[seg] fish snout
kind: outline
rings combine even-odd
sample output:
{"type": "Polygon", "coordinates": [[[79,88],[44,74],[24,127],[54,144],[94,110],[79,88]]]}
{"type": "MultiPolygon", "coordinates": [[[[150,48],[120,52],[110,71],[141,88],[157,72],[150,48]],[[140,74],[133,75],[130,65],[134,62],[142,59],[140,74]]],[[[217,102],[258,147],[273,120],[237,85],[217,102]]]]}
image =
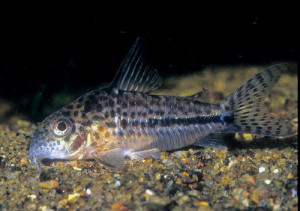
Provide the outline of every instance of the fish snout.
{"type": "Polygon", "coordinates": [[[37,165],[40,167],[40,159],[38,159],[38,158],[35,154],[33,150],[30,149],[26,154],[27,158],[28,157],[32,164],[37,165]]]}
{"type": "Polygon", "coordinates": [[[34,137],[31,140],[28,152],[27,151],[26,156],[30,159],[32,164],[37,165],[40,167],[41,165],[41,160],[50,153],[45,150],[47,145],[47,144],[45,140],[38,139],[34,137]]]}

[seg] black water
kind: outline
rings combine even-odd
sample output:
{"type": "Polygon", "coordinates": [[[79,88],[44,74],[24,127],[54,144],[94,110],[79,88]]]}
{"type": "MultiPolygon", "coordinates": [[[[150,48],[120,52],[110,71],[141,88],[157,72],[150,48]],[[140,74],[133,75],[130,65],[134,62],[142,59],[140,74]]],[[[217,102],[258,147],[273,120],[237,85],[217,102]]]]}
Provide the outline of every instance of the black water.
{"type": "Polygon", "coordinates": [[[267,10],[256,11],[240,8],[208,10],[200,7],[194,8],[186,5],[187,9],[179,8],[175,10],[164,8],[156,10],[144,8],[140,9],[132,8],[115,8],[97,7],[86,9],[59,9],[37,10],[33,8],[5,9],[1,24],[0,55],[0,97],[14,103],[16,112],[24,113],[33,120],[39,121],[66,101],[73,97],[95,88],[104,83],[112,80],[117,69],[136,37],[147,34],[146,40],[148,56],[163,76],[178,74],[185,74],[200,70],[209,65],[265,64],[284,61],[296,62],[296,16],[292,5],[285,8],[280,7],[267,10]]]}

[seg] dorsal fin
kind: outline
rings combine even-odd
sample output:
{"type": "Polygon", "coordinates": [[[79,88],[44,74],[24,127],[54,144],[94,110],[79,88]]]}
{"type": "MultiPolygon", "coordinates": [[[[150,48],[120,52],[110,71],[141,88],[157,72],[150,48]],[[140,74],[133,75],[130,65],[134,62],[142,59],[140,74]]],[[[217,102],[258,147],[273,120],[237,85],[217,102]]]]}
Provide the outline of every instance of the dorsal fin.
{"type": "Polygon", "coordinates": [[[160,77],[157,71],[153,67],[146,59],[144,50],[142,45],[143,41],[139,36],[123,61],[113,81],[110,86],[111,88],[120,90],[129,91],[134,91],[148,93],[153,91],[160,87],[162,82],[160,77]]]}

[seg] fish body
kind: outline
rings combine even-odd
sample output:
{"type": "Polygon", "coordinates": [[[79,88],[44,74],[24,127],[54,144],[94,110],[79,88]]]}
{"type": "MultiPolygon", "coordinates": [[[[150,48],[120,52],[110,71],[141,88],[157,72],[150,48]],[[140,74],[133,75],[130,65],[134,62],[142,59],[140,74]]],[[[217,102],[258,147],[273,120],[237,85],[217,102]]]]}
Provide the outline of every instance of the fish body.
{"type": "Polygon", "coordinates": [[[172,150],[195,144],[202,146],[217,146],[222,144],[220,140],[209,138],[214,134],[222,132],[241,133],[249,133],[264,136],[287,136],[294,133],[291,124],[287,121],[265,114],[263,110],[263,100],[288,66],[284,64],[274,65],[257,74],[245,84],[219,103],[213,104],[201,102],[201,97],[204,92],[200,92],[194,95],[185,97],[151,95],[150,93],[161,85],[161,81],[157,71],[146,61],[141,44],[141,40],[137,39],[122,64],[115,78],[110,86],[92,91],[78,98],[47,117],[38,126],[31,141],[29,150],[27,154],[33,164],[41,165],[41,160],[46,158],[71,160],[82,159],[95,159],[106,165],[120,169],[124,168],[124,157],[136,158],[150,156],[159,159],[161,151],[172,150]]]}

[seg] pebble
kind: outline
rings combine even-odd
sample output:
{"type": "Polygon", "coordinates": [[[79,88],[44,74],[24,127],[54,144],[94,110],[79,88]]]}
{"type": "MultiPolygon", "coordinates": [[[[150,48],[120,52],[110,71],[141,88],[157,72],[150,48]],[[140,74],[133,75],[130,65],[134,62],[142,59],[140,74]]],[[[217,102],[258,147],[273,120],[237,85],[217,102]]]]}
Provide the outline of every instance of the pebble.
{"type": "Polygon", "coordinates": [[[280,210],[280,206],[281,205],[277,204],[275,205],[274,205],[273,209],[276,210],[280,210]]]}
{"type": "Polygon", "coordinates": [[[14,179],[18,176],[20,172],[16,171],[17,172],[8,171],[10,170],[5,170],[4,173],[7,179],[10,180],[14,179]]]}
{"type": "Polygon", "coordinates": [[[114,187],[119,187],[121,185],[120,181],[116,181],[114,185],[114,187]]]}
{"type": "Polygon", "coordinates": [[[172,180],[168,182],[166,186],[166,189],[169,190],[170,190],[174,182],[172,180]]]}
{"type": "Polygon", "coordinates": [[[158,171],[155,175],[155,179],[158,180],[162,179],[161,178],[161,175],[158,171]]]}
{"type": "Polygon", "coordinates": [[[292,197],[296,197],[297,195],[297,190],[295,189],[290,190],[292,191],[292,197]]]}
{"type": "Polygon", "coordinates": [[[271,180],[266,180],[264,181],[266,184],[270,184],[271,182],[271,180]]]}
{"type": "Polygon", "coordinates": [[[113,174],[113,177],[119,179],[120,178],[120,174],[113,174]]]}
{"type": "Polygon", "coordinates": [[[37,197],[37,196],[33,194],[28,196],[32,199],[36,199],[37,197]]]}
{"type": "Polygon", "coordinates": [[[69,194],[68,197],[68,202],[72,204],[76,203],[80,197],[80,194],[79,193],[75,193],[73,194],[69,194]]]}
{"type": "Polygon", "coordinates": [[[247,207],[249,206],[249,200],[250,199],[246,198],[241,202],[247,207]]]}
{"type": "Polygon", "coordinates": [[[155,194],[154,193],[152,190],[146,189],[145,193],[151,196],[155,194]]]}
{"type": "Polygon", "coordinates": [[[265,171],[265,167],[260,167],[259,169],[259,173],[261,173],[265,171]]]}

